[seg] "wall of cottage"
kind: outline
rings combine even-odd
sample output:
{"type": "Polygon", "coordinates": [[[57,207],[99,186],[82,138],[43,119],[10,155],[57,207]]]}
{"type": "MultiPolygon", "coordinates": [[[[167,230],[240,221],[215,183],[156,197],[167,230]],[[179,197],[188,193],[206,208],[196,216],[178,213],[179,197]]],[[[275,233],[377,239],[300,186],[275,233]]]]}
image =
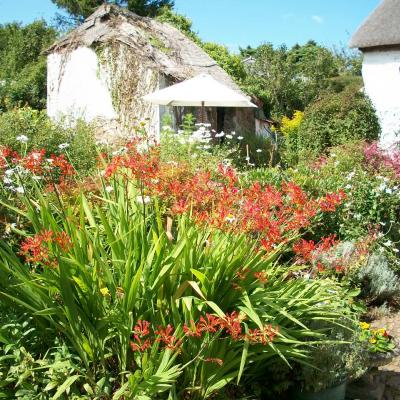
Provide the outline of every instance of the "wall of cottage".
{"type": "Polygon", "coordinates": [[[366,93],[369,96],[375,107],[379,118],[382,130],[381,140],[381,144],[386,147],[400,140],[400,48],[399,50],[373,51],[364,52],[363,75],[366,93]]]}
{"type": "Polygon", "coordinates": [[[47,111],[49,116],[55,120],[63,120],[71,126],[78,118],[95,124],[98,139],[110,142],[117,142],[133,135],[138,124],[143,123],[148,133],[155,136],[159,135],[160,115],[158,107],[144,101],[143,96],[159,88],[159,73],[139,61],[125,45],[117,44],[95,49],[85,47],[81,47],[68,51],[53,53],[48,56],[48,82],[47,111]]]}

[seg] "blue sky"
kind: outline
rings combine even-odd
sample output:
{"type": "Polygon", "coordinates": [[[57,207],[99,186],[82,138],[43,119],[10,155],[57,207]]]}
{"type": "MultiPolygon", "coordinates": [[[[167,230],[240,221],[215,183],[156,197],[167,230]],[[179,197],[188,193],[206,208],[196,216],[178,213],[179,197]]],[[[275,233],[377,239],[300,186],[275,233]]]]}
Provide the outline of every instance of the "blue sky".
{"type": "MultiPolygon", "coordinates": [[[[222,43],[235,50],[240,46],[244,47],[248,44],[255,46],[263,42],[271,42],[277,45],[284,43],[290,46],[296,43],[303,43],[312,38],[323,45],[341,47],[346,46],[351,35],[374,8],[379,4],[380,0],[175,0],[176,10],[192,19],[194,28],[204,40],[222,43]]],[[[19,21],[27,23],[39,18],[44,18],[51,22],[58,9],[49,0],[0,0],[0,23],[19,21]]]]}

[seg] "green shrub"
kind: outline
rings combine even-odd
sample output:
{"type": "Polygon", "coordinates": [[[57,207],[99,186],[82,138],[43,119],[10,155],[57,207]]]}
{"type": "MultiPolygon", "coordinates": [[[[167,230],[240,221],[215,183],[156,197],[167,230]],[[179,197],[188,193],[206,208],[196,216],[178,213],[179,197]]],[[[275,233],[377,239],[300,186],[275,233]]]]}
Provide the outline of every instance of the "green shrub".
{"type": "Polygon", "coordinates": [[[44,109],[46,105],[46,58],[42,53],[56,38],[57,34],[56,30],[42,21],[37,21],[25,26],[15,23],[0,25],[0,111],[10,110],[15,107],[28,105],[37,109],[44,109]]]}
{"type": "Polygon", "coordinates": [[[287,137],[283,149],[283,158],[290,164],[295,164],[302,158],[306,159],[312,156],[324,154],[331,147],[345,144],[357,140],[361,140],[372,141],[378,139],[380,132],[380,125],[377,117],[369,99],[361,92],[358,85],[353,85],[348,87],[340,93],[336,93],[323,95],[320,99],[311,105],[305,110],[304,119],[301,125],[297,130],[287,137]]]}
{"type": "Polygon", "coordinates": [[[386,302],[400,301],[400,281],[398,277],[389,266],[388,261],[384,254],[373,254],[368,260],[365,266],[360,269],[356,277],[362,288],[362,295],[370,301],[379,304],[383,304],[386,302]]]}
{"type": "Polygon", "coordinates": [[[77,126],[71,129],[55,123],[48,118],[45,111],[39,111],[25,106],[24,108],[16,109],[0,114],[0,145],[6,146],[23,152],[35,149],[39,150],[45,148],[48,155],[53,154],[66,153],[68,157],[78,172],[83,174],[87,174],[96,166],[98,153],[95,144],[92,128],[82,121],[78,121],[77,126]],[[21,136],[27,136],[27,143],[23,143],[16,139],[21,136]],[[58,146],[64,144],[68,144],[67,148],[63,149],[58,146]]]}

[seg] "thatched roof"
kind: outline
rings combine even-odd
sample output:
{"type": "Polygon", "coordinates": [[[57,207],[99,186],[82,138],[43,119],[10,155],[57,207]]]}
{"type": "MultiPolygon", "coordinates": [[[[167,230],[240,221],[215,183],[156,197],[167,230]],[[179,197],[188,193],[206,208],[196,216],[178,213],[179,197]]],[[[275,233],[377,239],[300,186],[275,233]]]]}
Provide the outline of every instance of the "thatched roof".
{"type": "Polygon", "coordinates": [[[105,4],[100,7],[77,28],[55,43],[45,52],[49,54],[55,52],[70,51],[80,46],[91,47],[101,44],[119,42],[128,45],[135,53],[135,57],[139,58],[145,64],[178,81],[191,78],[201,73],[208,73],[220,82],[241,93],[239,88],[227,73],[201,48],[177,29],[170,25],[154,19],[139,16],[121,7],[105,4]]]}
{"type": "Polygon", "coordinates": [[[353,48],[367,49],[372,47],[391,46],[395,46],[400,45],[400,0],[383,0],[380,4],[361,26],[351,39],[349,46],[353,48]]]}

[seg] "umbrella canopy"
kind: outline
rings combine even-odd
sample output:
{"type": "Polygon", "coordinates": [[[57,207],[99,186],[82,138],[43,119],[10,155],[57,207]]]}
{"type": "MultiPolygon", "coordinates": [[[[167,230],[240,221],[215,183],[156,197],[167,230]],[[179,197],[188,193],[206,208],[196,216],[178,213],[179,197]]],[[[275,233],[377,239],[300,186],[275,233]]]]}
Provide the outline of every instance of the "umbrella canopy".
{"type": "Polygon", "coordinates": [[[211,76],[207,74],[202,74],[193,78],[166,88],[157,91],[144,97],[145,100],[154,104],[170,106],[217,107],[257,107],[244,96],[238,93],[217,81],[211,76]]]}

